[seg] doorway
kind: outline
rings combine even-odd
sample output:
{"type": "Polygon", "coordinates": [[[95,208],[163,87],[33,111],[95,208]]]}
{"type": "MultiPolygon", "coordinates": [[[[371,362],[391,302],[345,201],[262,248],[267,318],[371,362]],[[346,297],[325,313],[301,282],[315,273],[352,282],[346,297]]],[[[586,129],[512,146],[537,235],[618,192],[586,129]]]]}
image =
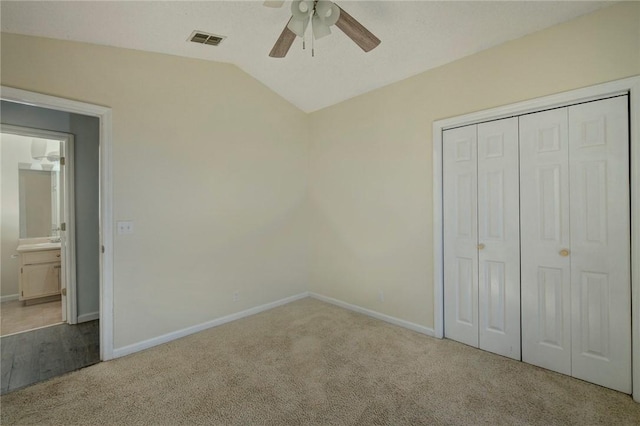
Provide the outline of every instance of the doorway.
{"type": "MultiPolygon", "coordinates": [[[[98,236],[98,278],[99,284],[97,312],[87,314],[81,319],[99,318],[99,342],[100,360],[108,360],[113,358],[113,313],[114,309],[113,298],[113,225],[112,202],[113,195],[111,146],[112,142],[112,115],[111,108],[106,107],[4,86],[0,86],[0,97],[2,102],[26,108],[31,106],[44,109],[54,113],[65,113],[92,118],[97,121],[96,137],[98,141],[98,148],[95,156],[97,160],[97,166],[95,171],[98,177],[96,192],[98,199],[98,222],[97,226],[98,236]]],[[[22,120],[28,119],[29,114],[23,114],[17,119],[22,120]]],[[[2,121],[6,116],[6,110],[3,106],[2,121]]],[[[77,246],[77,253],[82,252],[77,246]]],[[[80,180],[76,179],[77,186],[80,180]]],[[[82,314],[79,311],[78,319],[82,314]]]]}
{"type": "Polygon", "coordinates": [[[2,269],[0,277],[0,287],[2,291],[2,303],[0,313],[0,335],[4,336],[61,323],[77,324],[75,265],[75,248],[73,135],[12,125],[2,125],[0,145],[2,213],[0,217],[0,232],[2,243],[2,269]]]}
{"type": "Polygon", "coordinates": [[[75,145],[75,212],[76,237],[74,241],[76,257],[76,312],[72,317],[77,319],[78,325],[60,324],[2,338],[2,393],[72,370],[113,357],[112,304],[111,170],[110,151],[111,110],[108,108],[1,86],[2,123],[7,124],[73,134],[75,145]],[[52,354],[48,357],[43,357],[42,353],[52,354]]]}
{"type": "Polygon", "coordinates": [[[5,393],[99,362],[99,321],[95,319],[78,324],[76,268],[75,198],[76,190],[74,183],[74,134],[3,124],[0,128],[0,195],[2,210],[0,225],[2,267],[0,285],[3,298],[0,311],[0,324],[2,363],[1,393],[5,393]]]}

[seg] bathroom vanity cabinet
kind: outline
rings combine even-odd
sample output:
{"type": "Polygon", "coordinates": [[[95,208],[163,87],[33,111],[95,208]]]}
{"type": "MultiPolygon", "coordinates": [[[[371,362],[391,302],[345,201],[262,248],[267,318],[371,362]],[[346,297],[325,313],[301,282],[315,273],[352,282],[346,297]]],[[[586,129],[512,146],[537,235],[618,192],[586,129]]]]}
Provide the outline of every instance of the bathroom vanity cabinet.
{"type": "Polygon", "coordinates": [[[20,277],[19,281],[20,289],[19,300],[27,300],[57,295],[60,294],[61,253],[59,248],[51,250],[29,251],[21,252],[20,277]]]}

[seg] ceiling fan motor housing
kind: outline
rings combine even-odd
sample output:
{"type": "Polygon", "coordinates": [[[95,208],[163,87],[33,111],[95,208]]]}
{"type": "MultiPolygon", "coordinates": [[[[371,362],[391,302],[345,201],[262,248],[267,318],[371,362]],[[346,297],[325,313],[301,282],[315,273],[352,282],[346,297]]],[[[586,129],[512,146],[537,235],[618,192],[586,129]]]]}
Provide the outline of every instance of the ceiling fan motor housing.
{"type": "Polygon", "coordinates": [[[338,21],[340,13],[340,9],[330,1],[326,0],[321,0],[317,1],[311,0],[294,0],[291,5],[292,17],[287,27],[299,37],[303,37],[310,22],[312,26],[314,39],[318,39],[331,34],[330,26],[334,25],[338,21]]]}

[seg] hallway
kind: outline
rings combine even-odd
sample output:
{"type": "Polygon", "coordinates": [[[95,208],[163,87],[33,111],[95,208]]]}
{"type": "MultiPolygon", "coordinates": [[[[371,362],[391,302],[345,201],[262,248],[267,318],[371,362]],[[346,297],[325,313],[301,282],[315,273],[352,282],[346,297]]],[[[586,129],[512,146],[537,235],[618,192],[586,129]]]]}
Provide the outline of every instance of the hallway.
{"type": "Polygon", "coordinates": [[[99,321],[95,320],[75,325],[62,324],[11,335],[0,338],[1,354],[1,395],[5,393],[69,372],[100,362],[99,343],[99,321]]]}

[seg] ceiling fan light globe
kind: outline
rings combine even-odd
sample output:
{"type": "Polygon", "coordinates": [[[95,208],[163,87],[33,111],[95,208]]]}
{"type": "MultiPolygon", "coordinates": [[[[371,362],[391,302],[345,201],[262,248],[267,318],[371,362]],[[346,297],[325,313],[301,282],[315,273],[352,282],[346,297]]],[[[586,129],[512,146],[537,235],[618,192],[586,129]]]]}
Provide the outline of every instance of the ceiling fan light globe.
{"type": "Polygon", "coordinates": [[[291,19],[287,26],[287,28],[298,36],[303,38],[310,20],[308,16],[306,19],[299,20],[295,19],[291,19]]]}
{"type": "Polygon", "coordinates": [[[317,15],[323,18],[327,17],[330,13],[331,11],[331,7],[332,3],[330,1],[326,0],[319,0],[316,4],[315,10],[317,15]]]}
{"type": "Polygon", "coordinates": [[[323,19],[325,24],[329,26],[336,24],[339,18],[340,14],[340,8],[336,5],[332,3],[331,2],[330,13],[331,14],[325,16],[323,19]]]}
{"type": "Polygon", "coordinates": [[[324,23],[320,17],[314,15],[312,23],[312,28],[314,39],[319,39],[326,36],[330,35],[331,33],[329,26],[324,23]]]}
{"type": "Polygon", "coordinates": [[[338,6],[329,1],[325,0],[321,0],[317,2],[315,11],[317,15],[322,20],[324,24],[330,26],[335,24],[339,18],[340,10],[338,6]]]}
{"type": "Polygon", "coordinates": [[[293,19],[298,20],[302,20],[308,18],[311,13],[313,9],[313,1],[307,0],[294,0],[291,5],[291,11],[293,19]]]}

